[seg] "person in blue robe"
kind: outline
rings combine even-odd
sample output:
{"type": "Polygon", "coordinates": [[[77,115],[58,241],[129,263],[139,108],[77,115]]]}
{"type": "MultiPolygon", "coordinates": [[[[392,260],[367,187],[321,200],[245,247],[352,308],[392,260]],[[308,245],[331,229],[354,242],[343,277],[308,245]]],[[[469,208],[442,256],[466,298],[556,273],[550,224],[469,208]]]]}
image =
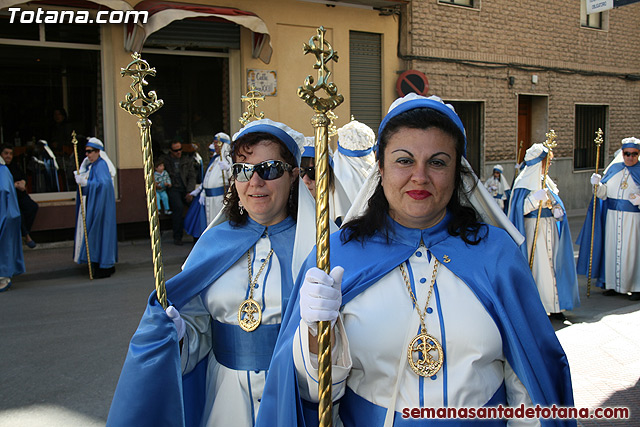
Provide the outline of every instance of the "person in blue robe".
{"type": "Polygon", "coordinates": [[[24,261],[22,248],[21,229],[21,218],[13,177],[1,156],[0,159],[0,252],[3,254],[0,258],[0,292],[8,290],[12,284],[11,277],[21,274],[25,271],[24,261]]]}
{"type": "Polygon", "coordinates": [[[632,137],[622,139],[622,148],[605,170],[604,176],[593,174],[591,178],[591,184],[596,186],[597,197],[594,223],[593,208],[594,198],[590,202],[584,224],[576,242],[580,247],[577,269],[578,274],[589,276],[589,257],[592,256],[591,265],[591,277],[595,279],[596,285],[604,289],[603,295],[608,296],[631,293],[629,297],[632,301],[640,300],[640,246],[638,242],[640,238],[640,165],[638,158],[640,151],[640,139],[632,137]],[[592,228],[593,226],[593,252],[591,251],[592,228]]]}
{"type": "Polygon", "coordinates": [[[78,194],[76,198],[76,225],[74,255],[74,261],[79,264],[87,264],[87,254],[82,213],[80,203],[85,203],[85,218],[87,239],[89,243],[89,255],[92,265],[94,278],[105,278],[113,274],[117,260],[117,237],[116,214],[114,184],[115,168],[104,151],[104,144],[98,139],[94,137],[88,139],[85,148],[86,157],[81,166],[79,171],[74,174],[76,182],[82,189],[82,202],[78,194]]]}
{"type": "MultiPolygon", "coordinates": [[[[281,315],[288,302],[296,271],[292,262],[296,243],[299,181],[298,169],[305,136],[283,124],[264,118],[248,124],[233,137],[232,157],[235,162],[231,169],[233,179],[225,200],[224,214],[228,220],[211,226],[198,240],[179,274],[166,282],[169,307],[165,313],[153,292],[139,326],[132,339],[112,403],[107,422],[107,426],[190,426],[215,425],[252,426],[259,411],[263,387],[280,325],[281,315]],[[241,310],[241,306],[255,309],[261,313],[241,310]]],[[[305,256],[312,247],[307,246],[305,256]]]]}
{"type": "MultiPolygon", "coordinates": [[[[333,268],[329,275],[314,267],[316,254],[312,252],[300,272],[286,310],[269,373],[256,426],[312,426],[318,424],[318,389],[316,321],[332,321],[332,394],[335,426],[432,425],[432,419],[406,419],[411,408],[510,406],[573,406],[573,398],[568,361],[543,310],[528,264],[506,231],[480,222],[479,212],[464,201],[463,176],[470,174],[462,164],[466,142],[463,125],[451,107],[436,99],[411,94],[394,102],[379,128],[378,170],[370,178],[374,191],[348,213],[342,229],[330,237],[330,263],[333,268]]],[[[576,426],[575,420],[541,420],[544,425],[576,426]]],[[[472,425],[474,420],[449,420],[451,425],[472,425]]],[[[497,419],[482,425],[506,425],[507,420],[497,419]]],[[[538,425],[539,419],[521,420],[524,425],[538,425]]]]}
{"type": "Polygon", "coordinates": [[[536,243],[532,271],[544,307],[552,319],[564,320],[563,310],[572,310],[580,305],[572,239],[564,205],[559,195],[559,189],[550,176],[546,177],[545,188],[542,188],[542,178],[547,161],[551,161],[552,155],[542,143],[532,144],[525,154],[525,167],[516,179],[510,203],[509,218],[526,238],[526,242],[520,246],[521,253],[529,260],[535,238],[536,243]],[[542,202],[543,207],[538,220],[538,208],[542,202]],[[534,236],[537,231],[537,240],[534,236]]]}

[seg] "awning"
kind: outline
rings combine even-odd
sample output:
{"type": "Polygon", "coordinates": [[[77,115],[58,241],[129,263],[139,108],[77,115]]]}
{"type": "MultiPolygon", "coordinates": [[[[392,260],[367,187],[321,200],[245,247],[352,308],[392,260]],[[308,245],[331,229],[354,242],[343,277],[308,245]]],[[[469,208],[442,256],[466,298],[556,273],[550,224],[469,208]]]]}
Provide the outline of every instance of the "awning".
{"type": "MultiPolygon", "coordinates": [[[[270,41],[270,35],[265,22],[254,13],[233,8],[208,6],[157,0],[145,0],[132,7],[125,0],[44,0],[28,2],[32,4],[37,4],[96,9],[96,5],[105,6],[111,9],[125,11],[130,10],[147,11],[149,15],[146,23],[128,24],[125,28],[124,49],[130,52],[141,52],[145,41],[150,35],[175,21],[192,18],[209,21],[230,22],[244,27],[252,31],[252,57],[261,59],[265,63],[269,64],[273,50],[270,41]]],[[[0,0],[0,9],[6,8],[26,3],[25,0],[0,0]]]]}
{"type": "MultiPolygon", "coordinates": [[[[147,11],[149,15],[146,24],[127,24],[125,38],[125,49],[131,52],[135,51],[140,52],[146,39],[153,33],[165,27],[174,21],[192,18],[201,20],[236,23],[252,31],[253,35],[253,57],[261,59],[264,63],[269,63],[272,55],[272,47],[270,41],[270,36],[265,22],[254,13],[233,8],[209,6],[156,0],[145,0],[135,5],[134,10],[141,11],[147,11]]],[[[98,0],[102,3],[110,0],[98,0]]]]}

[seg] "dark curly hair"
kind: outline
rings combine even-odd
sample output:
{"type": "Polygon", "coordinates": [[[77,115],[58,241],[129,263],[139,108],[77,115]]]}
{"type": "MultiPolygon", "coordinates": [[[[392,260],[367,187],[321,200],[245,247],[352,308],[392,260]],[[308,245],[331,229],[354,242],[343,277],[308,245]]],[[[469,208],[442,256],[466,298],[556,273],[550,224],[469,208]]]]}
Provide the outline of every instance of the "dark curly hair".
{"type": "MultiPolygon", "coordinates": [[[[243,150],[248,153],[252,153],[252,147],[263,141],[269,141],[278,144],[281,156],[285,162],[295,167],[297,164],[296,158],[282,141],[276,137],[266,132],[256,132],[245,134],[232,143],[231,150],[231,156],[234,162],[238,161],[239,153],[243,150]]],[[[225,194],[223,210],[232,224],[237,225],[245,224],[249,215],[246,210],[241,214],[239,207],[240,199],[232,176],[230,190],[225,194]]],[[[287,214],[297,220],[298,196],[298,178],[297,176],[291,187],[287,207],[287,214]]],[[[285,173],[292,174],[291,171],[285,173]]]]}
{"type": "MultiPolygon", "coordinates": [[[[485,227],[475,209],[471,207],[463,185],[463,176],[473,174],[467,167],[462,164],[462,156],[464,152],[465,140],[463,133],[452,121],[443,114],[430,108],[418,108],[401,113],[390,120],[379,137],[378,161],[380,165],[384,164],[384,152],[390,137],[402,128],[419,129],[426,130],[432,128],[437,128],[452,136],[456,143],[456,164],[454,190],[447,207],[451,217],[448,227],[449,234],[453,236],[459,236],[468,244],[478,244],[484,235],[480,233],[485,227]]],[[[368,202],[368,206],[363,215],[348,222],[342,227],[341,240],[346,243],[351,240],[361,241],[379,231],[383,231],[388,239],[390,226],[388,218],[389,205],[379,181],[376,188],[368,202]]]]}

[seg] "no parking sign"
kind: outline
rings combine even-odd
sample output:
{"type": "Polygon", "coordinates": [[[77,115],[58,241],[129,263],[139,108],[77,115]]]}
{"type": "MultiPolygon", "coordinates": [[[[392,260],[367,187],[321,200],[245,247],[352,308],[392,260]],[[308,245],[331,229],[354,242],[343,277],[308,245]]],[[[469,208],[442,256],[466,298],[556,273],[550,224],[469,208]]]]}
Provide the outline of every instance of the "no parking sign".
{"type": "Polygon", "coordinates": [[[429,88],[428,80],[425,74],[416,70],[407,70],[400,75],[397,81],[396,88],[398,96],[402,97],[413,92],[422,95],[427,95],[429,88]]]}

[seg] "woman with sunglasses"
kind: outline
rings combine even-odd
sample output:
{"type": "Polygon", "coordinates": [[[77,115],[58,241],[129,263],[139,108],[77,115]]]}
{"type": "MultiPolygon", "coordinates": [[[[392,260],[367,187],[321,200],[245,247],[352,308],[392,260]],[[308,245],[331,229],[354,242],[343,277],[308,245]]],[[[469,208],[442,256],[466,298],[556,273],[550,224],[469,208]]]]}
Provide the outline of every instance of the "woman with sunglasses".
{"type": "Polygon", "coordinates": [[[97,138],[91,136],[86,144],[85,149],[86,157],[80,167],[79,173],[74,170],[74,177],[78,186],[82,187],[82,201],[76,196],[76,225],[74,255],[74,261],[79,264],[87,264],[87,254],[83,222],[83,218],[80,207],[80,203],[84,204],[87,237],[94,278],[105,278],[114,273],[117,260],[117,239],[114,179],[116,170],[104,150],[104,144],[97,138]]]}
{"type": "Polygon", "coordinates": [[[564,310],[572,310],[580,305],[578,285],[572,241],[565,208],[559,194],[559,189],[550,176],[546,177],[546,186],[542,188],[542,180],[547,163],[552,161],[554,155],[542,143],[535,143],[527,150],[524,159],[525,167],[515,180],[509,208],[509,218],[526,238],[526,243],[520,246],[521,253],[529,260],[534,240],[536,241],[532,272],[544,307],[551,319],[565,320],[564,310]],[[540,204],[544,205],[538,220],[538,212],[540,204]]]}
{"type": "MultiPolygon", "coordinates": [[[[597,186],[596,216],[593,242],[592,277],[597,279],[597,286],[605,289],[602,295],[609,296],[631,293],[629,300],[640,301],[640,267],[638,263],[640,256],[640,170],[638,159],[640,151],[640,139],[632,137],[622,139],[621,150],[605,170],[604,175],[592,174],[591,184],[597,186]]],[[[593,198],[588,209],[584,225],[576,243],[580,245],[580,252],[577,269],[579,274],[588,275],[591,246],[591,232],[593,221],[593,198]]]]}
{"type": "MultiPolygon", "coordinates": [[[[305,136],[283,124],[264,119],[250,123],[234,136],[231,151],[232,184],[225,198],[224,212],[228,220],[205,231],[186,261],[182,272],[167,282],[167,295],[171,305],[165,314],[153,293],[139,328],[132,340],[108,419],[107,425],[167,425],[252,426],[258,413],[267,372],[284,309],[287,304],[297,270],[292,266],[298,205],[298,169],[305,136]],[[131,393],[145,398],[131,408],[131,393]]],[[[311,248],[307,245],[305,251],[305,257],[311,248]]]]}
{"type": "MultiPolygon", "coordinates": [[[[540,303],[531,273],[509,233],[480,221],[481,205],[470,207],[468,185],[477,180],[463,162],[466,143],[464,128],[457,114],[437,98],[426,98],[413,94],[394,102],[379,128],[378,165],[360,194],[371,195],[351,209],[340,232],[332,234],[330,251],[332,271],[329,275],[314,267],[316,254],[312,252],[301,272],[287,309],[270,369],[257,425],[287,427],[301,424],[300,419],[317,421],[318,387],[316,321],[329,321],[333,325],[332,390],[335,425],[353,426],[432,425],[434,419],[411,419],[412,408],[507,406],[572,406],[572,390],[567,360],[540,303]]],[[[482,425],[505,426],[507,421],[498,418],[482,425]]],[[[524,420],[524,425],[539,425],[538,419],[524,420]]],[[[469,420],[452,420],[451,425],[466,425],[469,420]]],[[[572,425],[576,422],[554,420],[556,425],[572,425]]],[[[488,194],[483,203],[495,205],[488,194]]],[[[500,224],[509,223],[501,213],[500,224]]],[[[487,192],[476,185],[474,191],[487,192]]]]}

